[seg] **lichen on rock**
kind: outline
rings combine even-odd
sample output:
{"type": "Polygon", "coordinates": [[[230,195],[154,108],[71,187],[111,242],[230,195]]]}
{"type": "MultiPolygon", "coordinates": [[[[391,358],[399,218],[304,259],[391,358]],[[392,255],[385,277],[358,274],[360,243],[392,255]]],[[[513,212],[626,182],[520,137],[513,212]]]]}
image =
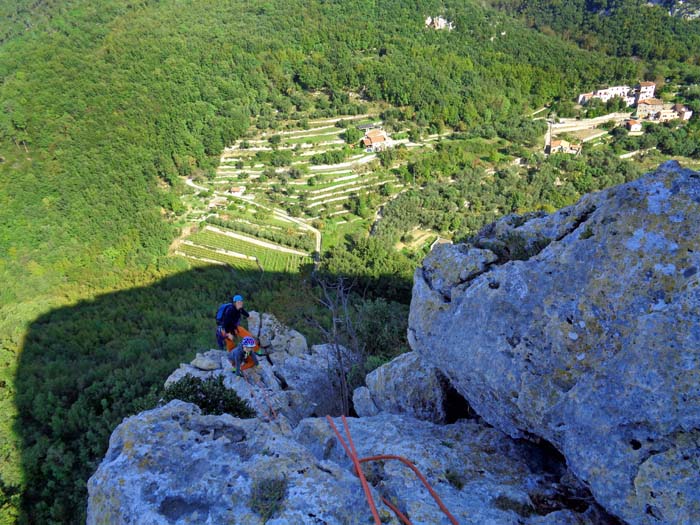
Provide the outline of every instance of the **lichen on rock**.
{"type": "Polygon", "coordinates": [[[547,439],[563,453],[574,473],[590,487],[598,502],[631,524],[687,523],[680,516],[696,514],[700,500],[700,477],[685,476],[685,464],[666,461],[663,496],[650,503],[650,490],[640,490],[639,476],[649,471],[651,453],[659,456],[659,448],[696,459],[699,443],[681,439],[679,431],[693,432],[700,428],[700,296],[697,272],[700,260],[700,175],[669,162],[639,180],[583,197],[579,203],[548,216],[529,217],[519,222],[510,217],[496,223],[471,242],[475,246],[488,247],[488,241],[518,238],[527,250],[531,239],[548,241],[545,248],[517,261],[503,257],[465,287],[452,269],[442,276],[439,269],[457,255],[465,259],[464,248],[454,247],[430,254],[416,272],[409,323],[409,342],[414,350],[423,354],[430,347],[430,360],[453,380],[453,385],[485,420],[514,437],[534,435],[547,439]]]}

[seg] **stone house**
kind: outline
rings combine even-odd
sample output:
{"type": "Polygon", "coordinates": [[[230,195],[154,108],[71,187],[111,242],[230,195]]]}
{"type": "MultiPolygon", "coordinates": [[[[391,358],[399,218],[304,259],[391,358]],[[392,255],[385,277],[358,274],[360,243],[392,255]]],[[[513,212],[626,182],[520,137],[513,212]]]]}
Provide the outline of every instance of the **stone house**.
{"type": "Polygon", "coordinates": [[[572,143],[568,141],[561,139],[563,140],[552,140],[550,144],[548,154],[563,153],[575,155],[579,155],[582,149],[582,145],[577,143],[572,143]]]}
{"type": "Polygon", "coordinates": [[[653,98],[651,99],[640,100],[637,105],[637,116],[642,119],[649,118],[654,115],[663,110],[663,102],[658,99],[653,98]]]}

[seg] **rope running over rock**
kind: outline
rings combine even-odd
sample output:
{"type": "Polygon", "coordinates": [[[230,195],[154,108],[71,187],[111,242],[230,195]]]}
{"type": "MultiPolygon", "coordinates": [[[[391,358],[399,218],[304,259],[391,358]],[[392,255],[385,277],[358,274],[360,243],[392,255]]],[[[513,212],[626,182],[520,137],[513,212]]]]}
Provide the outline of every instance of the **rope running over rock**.
{"type": "MultiPolygon", "coordinates": [[[[360,464],[366,462],[382,460],[399,460],[410,468],[422,482],[436,502],[439,507],[448,518],[453,525],[459,525],[456,519],[449,511],[427,480],[413,463],[404,457],[396,455],[379,455],[362,458],[358,458],[345,416],[341,416],[347,438],[348,438],[349,446],[339,432],[333,420],[330,416],[325,416],[328,422],[345,451],[347,455],[353,463],[356,473],[359,477],[376,524],[381,525],[381,521],[378,515],[375,504],[365,477],[361,469],[360,464]]],[[[408,518],[404,515],[392,504],[386,498],[382,498],[384,503],[395,512],[404,524],[408,525],[412,525],[408,518]]]]}

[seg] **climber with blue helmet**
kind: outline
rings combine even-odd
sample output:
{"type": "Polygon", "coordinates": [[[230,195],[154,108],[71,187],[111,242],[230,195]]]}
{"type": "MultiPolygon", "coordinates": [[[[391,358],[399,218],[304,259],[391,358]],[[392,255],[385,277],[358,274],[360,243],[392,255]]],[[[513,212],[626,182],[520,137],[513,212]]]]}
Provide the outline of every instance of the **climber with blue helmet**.
{"type": "Polygon", "coordinates": [[[252,337],[246,335],[242,340],[227,356],[233,367],[235,367],[235,374],[241,377],[242,373],[241,371],[259,364],[257,357],[254,350],[257,346],[256,340],[252,337]]]}
{"type": "Polygon", "coordinates": [[[235,346],[235,337],[252,337],[251,333],[240,325],[242,317],[247,318],[251,315],[243,308],[243,297],[237,294],[232,297],[232,302],[223,304],[219,308],[216,315],[217,325],[216,337],[219,347],[223,349],[224,342],[229,353],[235,346]]]}

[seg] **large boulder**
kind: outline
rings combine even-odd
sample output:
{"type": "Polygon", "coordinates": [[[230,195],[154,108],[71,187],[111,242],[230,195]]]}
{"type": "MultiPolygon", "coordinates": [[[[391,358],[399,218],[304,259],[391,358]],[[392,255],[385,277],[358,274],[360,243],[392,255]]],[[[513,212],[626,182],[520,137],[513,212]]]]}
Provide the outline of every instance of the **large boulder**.
{"type": "MultiPolygon", "coordinates": [[[[196,406],[176,400],[167,405],[124,420],[113,433],[106,456],[88,483],[87,525],[124,525],[128,524],[175,525],[210,523],[270,524],[279,525],[321,524],[336,525],[371,523],[371,516],[359,480],[353,475],[353,467],[325,418],[304,419],[296,429],[258,419],[242,420],[228,415],[202,416],[196,406]]],[[[595,506],[581,508],[579,514],[555,503],[563,497],[552,481],[560,474],[540,460],[531,444],[515,442],[497,430],[471,420],[440,426],[408,417],[386,414],[375,418],[349,419],[349,428],[360,458],[376,454],[399,454],[413,461],[460,524],[539,525],[591,525],[604,522],[595,506]]],[[[383,460],[363,466],[383,523],[398,525],[399,521],[382,501],[382,496],[390,500],[416,524],[450,524],[411,469],[396,460],[383,460]]],[[[342,433],[343,424],[338,418],[335,423],[342,433]]]]}
{"type": "Polygon", "coordinates": [[[700,175],[669,162],[639,180],[584,197],[579,203],[550,215],[510,216],[485,229],[469,246],[443,246],[431,253],[416,272],[409,323],[409,341],[413,349],[432,361],[484,419],[513,437],[535,435],[545,438],[564,454],[573,473],[590,487],[597,501],[630,524],[691,524],[700,514],[700,287],[700,175]],[[453,265],[465,260],[464,274],[453,265]]]}
{"type": "Polygon", "coordinates": [[[416,352],[408,352],[370,372],[366,377],[366,387],[357,388],[353,395],[353,403],[357,414],[362,417],[372,415],[382,411],[398,414],[407,414],[419,419],[440,423],[444,423],[446,418],[445,401],[446,381],[440,372],[432,366],[416,352]]]}

